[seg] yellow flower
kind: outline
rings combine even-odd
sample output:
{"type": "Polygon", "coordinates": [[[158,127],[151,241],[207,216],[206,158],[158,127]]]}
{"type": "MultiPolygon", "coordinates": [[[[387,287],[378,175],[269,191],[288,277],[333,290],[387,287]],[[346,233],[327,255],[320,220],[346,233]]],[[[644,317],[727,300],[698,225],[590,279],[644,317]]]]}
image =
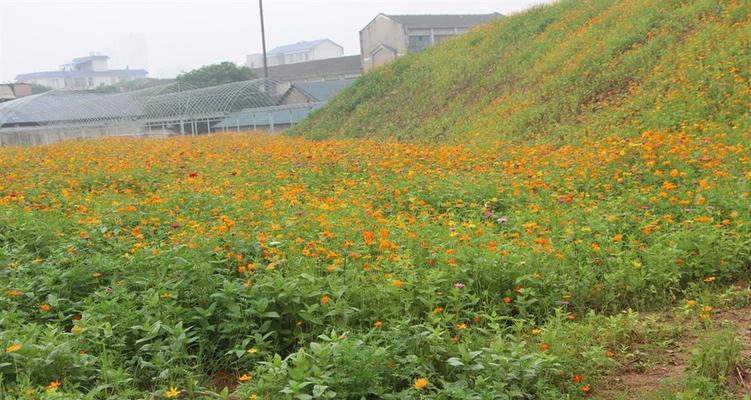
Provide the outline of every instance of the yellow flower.
{"type": "Polygon", "coordinates": [[[456,325],[456,328],[459,330],[463,330],[467,328],[467,325],[464,323],[460,323],[456,325]]]}
{"type": "Polygon", "coordinates": [[[81,326],[77,325],[73,327],[72,326],[71,332],[74,334],[80,334],[83,330],[81,326]]]}
{"type": "Polygon", "coordinates": [[[427,379],[423,378],[420,378],[415,381],[414,386],[417,389],[421,389],[425,388],[428,384],[428,383],[427,379]]]}
{"type": "Polygon", "coordinates": [[[238,378],[240,382],[246,382],[252,380],[252,376],[248,374],[244,374],[238,378]]]}
{"type": "Polygon", "coordinates": [[[533,334],[531,335],[538,335],[542,332],[541,329],[537,328],[533,328],[535,329],[532,329],[531,333],[533,334]]]}
{"type": "Polygon", "coordinates": [[[255,354],[259,351],[255,348],[251,348],[247,350],[247,353],[251,354],[255,354]]]}
{"type": "Polygon", "coordinates": [[[691,307],[695,306],[696,304],[696,300],[687,300],[687,305],[691,307]]]}
{"type": "Polygon", "coordinates": [[[166,396],[167,398],[171,398],[176,397],[179,395],[180,391],[175,387],[170,387],[168,391],[167,389],[166,396]]]}
{"type": "Polygon", "coordinates": [[[21,349],[23,345],[16,343],[7,347],[6,352],[7,353],[14,353],[21,349]]]}
{"type": "Polygon", "coordinates": [[[710,283],[716,281],[716,277],[712,276],[702,279],[706,283],[710,283]]]}

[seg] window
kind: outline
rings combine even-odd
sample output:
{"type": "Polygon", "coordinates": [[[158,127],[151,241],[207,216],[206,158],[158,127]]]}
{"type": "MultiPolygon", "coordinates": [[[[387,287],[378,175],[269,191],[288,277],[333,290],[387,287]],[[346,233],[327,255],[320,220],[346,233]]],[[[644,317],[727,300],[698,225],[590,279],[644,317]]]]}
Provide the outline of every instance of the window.
{"type": "Polygon", "coordinates": [[[409,51],[413,53],[420,52],[424,50],[430,46],[431,39],[429,35],[409,35],[409,51]]]}

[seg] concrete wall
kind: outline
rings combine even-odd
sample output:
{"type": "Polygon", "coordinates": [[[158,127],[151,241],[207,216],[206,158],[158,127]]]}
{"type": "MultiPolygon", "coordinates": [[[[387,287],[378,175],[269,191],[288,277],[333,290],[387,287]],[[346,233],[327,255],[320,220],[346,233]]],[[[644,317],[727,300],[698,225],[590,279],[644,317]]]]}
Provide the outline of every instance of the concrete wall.
{"type": "Polygon", "coordinates": [[[364,70],[366,71],[382,63],[390,61],[391,56],[386,57],[383,52],[383,47],[387,46],[392,49],[391,53],[396,53],[395,58],[407,54],[408,48],[406,29],[401,25],[383,15],[378,15],[375,19],[368,24],[364,29],[360,31],[360,37],[362,64],[364,70]]]}

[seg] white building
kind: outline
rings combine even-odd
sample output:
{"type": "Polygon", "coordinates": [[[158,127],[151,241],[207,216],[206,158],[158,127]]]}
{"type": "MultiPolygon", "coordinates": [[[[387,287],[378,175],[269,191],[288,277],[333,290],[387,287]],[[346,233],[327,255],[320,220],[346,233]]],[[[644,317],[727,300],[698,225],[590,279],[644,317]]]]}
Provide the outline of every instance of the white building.
{"type": "Polygon", "coordinates": [[[407,54],[420,52],[451,37],[467,32],[474,27],[502,17],[502,15],[497,13],[492,14],[470,15],[393,15],[379,14],[364,28],[360,32],[362,66],[365,71],[377,66],[385,64],[397,58],[407,54]]]}
{"type": "Polygon", "coordinates": [[[109,56],[93,53],[89,56],[76,58],[72,62],[62,65],[60,70],[39,72],[18,75],[15,80],[20,82],[37,84],[55,89],[88,90],[147,77],[148,71],[141,69],[129,69],[109,70],[108,65],[109,56]]]}
{"type": "MultiPolygon", "coordinates": [[[[269,67],[274,66],[291,64],[316,60],[320,60],[339,57],[342,57],[344,53],[343,47],[328,39],[322,39],[313,41],[304,41],[293,44],[281,46],[275,48],[267,52],[267,62],[269,67]]],[[[263,54],[247,55],[247,66],[251,68],[263,68],[263,54]]]]}

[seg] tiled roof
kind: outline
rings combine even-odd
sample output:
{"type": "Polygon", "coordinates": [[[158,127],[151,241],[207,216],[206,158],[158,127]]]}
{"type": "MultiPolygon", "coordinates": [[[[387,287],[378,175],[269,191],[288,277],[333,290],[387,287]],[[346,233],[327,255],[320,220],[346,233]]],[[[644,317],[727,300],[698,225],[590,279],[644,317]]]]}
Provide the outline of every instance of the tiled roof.
{"type": "Polygon", "coordinates": [[[498,13],[490,14],[468,15],[387,15],[385,16],[397,22],[410,28],[443,28],[466,27],[471,27],[491,21],[504,16],[498,13]]]}
{"type": "MultiPolygon", "coordinates": [[[[315,79],[327,79],[358,76],[361,74],[361,59],[359,55],[349,56],[304,62],[274,66],[268,68],[269,72],[269,77],[281,81],[289,81],[294,82],[315,79]]],[[[264,74],[263,68],[258,68],[253,70],[257,76],[262,77],[264,74]]]]}

